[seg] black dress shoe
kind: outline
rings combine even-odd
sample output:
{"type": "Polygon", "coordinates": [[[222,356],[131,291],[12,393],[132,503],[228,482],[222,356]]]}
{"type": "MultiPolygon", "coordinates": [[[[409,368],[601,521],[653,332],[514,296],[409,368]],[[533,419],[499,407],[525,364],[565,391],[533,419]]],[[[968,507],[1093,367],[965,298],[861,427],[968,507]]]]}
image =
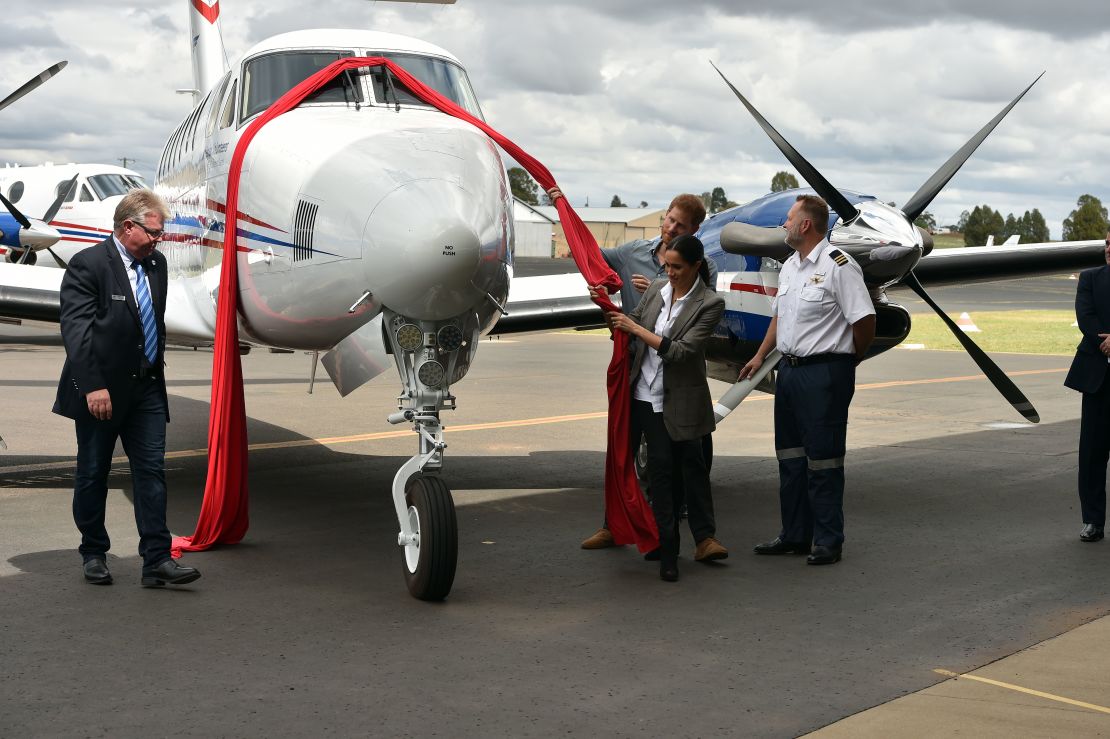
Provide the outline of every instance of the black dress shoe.
{"type": "Polygon", "coordinates": [[[660,578],[664,581],[671,582],[675,582],[680,578],[676,562],[675,563],[661,564],[660,569],[660,578]]]}
{"type": "Polygon", "coordinates": [[[142,573],[142,587],[149,588],[162,587],[167,584],[176,585],[183,585],[199,579],[201,575],[197,569],[180,565],[171,558],[154,567],[144,567],[142,573]]]}
{"type": "Polygon", "coordinates": [[[112,583],[113,579],[107,567],[104,559],[94,558],[84,562],[83,567],[84,577],[88,583],[98,585],[107,585],[112,583]]]}
{"type": "Polygon", "coordinates": [[[756,545],[753,550],[755,554],[766,555],[805,554],[809,554],[809,548],[808,544],[797,542],[789,542],[785,541],[780,537],[776,537],[773,541],[756,545]]]}
{"type": "Polygon", "coordinates": [[[833,564],[840,561],[841,557],[841,547],[829,547],[817,545],[813,549],[807,559],[807,565],[824,565],[833,564]]]}
{"type": "Polygon", "coordinates": [[[644,554],[643,557],[645,561],[659,561],[661,558],[661,549],[658,547],[644,554]]]}
{"type": "Polygon", "coordinates": [[[1092,524],[1085,524],[1080,534],[1080,540],[1086,542],[1096,542],[1104,538],[1104,530],[1103,526],[1092,524]]]}

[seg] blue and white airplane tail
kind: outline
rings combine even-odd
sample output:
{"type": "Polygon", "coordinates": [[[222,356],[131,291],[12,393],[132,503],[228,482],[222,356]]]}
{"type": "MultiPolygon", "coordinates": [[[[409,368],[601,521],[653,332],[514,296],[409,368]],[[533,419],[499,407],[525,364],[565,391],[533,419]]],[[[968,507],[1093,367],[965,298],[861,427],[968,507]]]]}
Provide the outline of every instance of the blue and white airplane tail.
{"type": "Polygon", "coordinates": [[[220,12],[219,0],[187,0],[189,8],[192,60],[194,87],[194,103],[198,102],[222,77],[229,68],[224,48],[219,18],[220,12]]]}

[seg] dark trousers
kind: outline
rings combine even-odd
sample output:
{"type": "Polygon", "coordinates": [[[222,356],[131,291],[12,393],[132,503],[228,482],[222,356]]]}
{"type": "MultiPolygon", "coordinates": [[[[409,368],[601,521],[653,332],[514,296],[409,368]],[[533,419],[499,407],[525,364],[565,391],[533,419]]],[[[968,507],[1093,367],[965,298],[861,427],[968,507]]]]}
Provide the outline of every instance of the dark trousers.
{"type": "Polygon", "coordinates": [[[1100,526],[1105,525],[1107,463],[1110,458],[1110,371],[1099,389],[1093,393],[1083,393],[1078,461],[1078,490],[1081,502],[1083,522],[1100,526]]]}
{"type": "Polygon", "coordinates": [[[673,441],[666,430],[662,413],[654,412],[651,403],[632,399],[630,422],[632,439],[638,440],[642,434],[647,441],[648,453],[647,466],[651,492],[652,507],[660,537],[661,561],[673,563],[677,557],[680,542],[678,513],[684,501],[688,504],[688,520],[693,538],[698,542],[715,534],[715,523],[708,473],[703,453],[703,440],[673,441]]]}
{"type": "Polygon", "coordinates": [[[775,441],[780,477],[781,538],[785,541],[835,547],[844,541],[843,495],[844,489],[844,464],[848,410],[854,392],[855,362],[853,357],[847,356],[842,360],[796,366],[780,363],[775,396],[775,441]]]}
{"type": "Polygon", "coordinates": [[[154,566],[169,558],[171,538],[166,522],[166,489],[164,469],[166,427],[166,410],[164,401],[156,381],[145,379],[136,381],[134,402],[125,410],[114,406],[112,420],[79,419],[75,422],[78,448],[73,505],[74,520],[82,536],[79,550],[84,560],[103,558],[110,547],[110,539],[104,524],[108,475],[117,438],[121,440],[130,465],[136,525],[140,536],[139,551],[145,567],[154,566]]]}

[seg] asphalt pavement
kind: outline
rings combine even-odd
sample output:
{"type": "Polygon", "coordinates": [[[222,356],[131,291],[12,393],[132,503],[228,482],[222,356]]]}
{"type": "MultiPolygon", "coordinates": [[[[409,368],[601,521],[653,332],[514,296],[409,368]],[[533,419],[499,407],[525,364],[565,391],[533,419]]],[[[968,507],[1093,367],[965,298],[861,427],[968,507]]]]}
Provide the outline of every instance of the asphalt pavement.
{"type": "MultiPolygon", "coordinates": [[[[447,414],[446,480],[458,503],[460,550],[455,586],[445,603],[416,602],[405,591],[389,490],[392,475],[416,446],[412,432],[387,425],[399,386],[390,372],[342,399],[323,375],[308,395],[308,355],[253,352],[244,358],[250,444],[251,529],[243,543],[185,557],[205,576],[180,590],[142,590],[125,463],[116,465],[110,483],[108,520],[114,586],[93,588],[82,581],[70,508],[74,447],[72,423],[49,413],[64,350],[49,342],[0,344],[1,434],[9,444],[0,461],[0,736],[550,736],[554,735],[795,736],[819,729],[856,736],[927,733],[936,717],[906,711],[856,728],[835,723],[869,709],[898,710],[900,696],[938,706],[926,693],[954,682],[936,669],[963,676],[1015,655],[1049,654],[1045,640],[1081,637],[1110,611],[1110,596],[1100,587],[1110,561],[1110,543],[1082,544],[1075,484],[1079,398],[1061,385],[1069,358],[996,355],[1041,412],[1041,424],[1025,425],[961,353],[893,350],[861,366],[848,437],[845,559],[834,567],[807,567],[803,558],[756,557],[749,549],[778,533],[777,474],[769,396],[752,397],[716,432],[713,486],[719,537],[732,554],[719,565],[695,564],[685,530],[678,584],[667,583],[630,548],[583,552],[578,543],[601,524],[605,422],[604,374],[611,342],[596,334],[554,333],[484,340],[471,374],[454,388],[460,408],[447,414]]],[[[170,524],[175,534],[190,534],[202,499],[211,353],[173,350],[168,356],[172,422],[169,429],[170,524]]],[[[1009,691],[948,697],[949,705],[997,710],[985,733],[1021,734],[1022,725],[1076,730],[1074,711],[1086,711],[1080,731],[1106,731],[1106,714],[1022,695],[1039,722],[1008,726],[1003,717],[1009,691]]],[[[1061,658],[1083,677],[1084,702],[1110,706],[1098,658],[1101,630],[1061,658]]],[[[1074,284],[1058,280],[1041,302],[1063,301],[1074,284]]],[[[1078,678],[1057,680],[1049,693],[1067,697],[1078,678]]],[[[1007,292],[988,290],[977,299],[1000,302],[1007,292]]],[[[50,338],[50,327],[31,327],[22,333],[50,338]]],[[[952,731],[983,727],[965,717],[952,731]]]]}

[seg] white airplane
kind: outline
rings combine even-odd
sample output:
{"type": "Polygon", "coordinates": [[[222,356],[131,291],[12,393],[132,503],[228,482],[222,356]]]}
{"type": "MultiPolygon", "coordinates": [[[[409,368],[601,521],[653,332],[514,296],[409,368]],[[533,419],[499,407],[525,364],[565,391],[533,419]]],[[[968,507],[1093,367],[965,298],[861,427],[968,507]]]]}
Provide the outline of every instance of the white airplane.
{"type": "Polygon", "coordinates": [[[38,251],[49,249],[53,259],[43,263],[64,267],[75,252],[101,241],[111,233],[112,216],[120,198],[129,190],[147,186],[140,174],[132,170],[107,164],[47,164],[39,166],[21,166],[9,164],[0,169],[0,195],[20,211],[32,215],[45,214],[40,220],[56,232],[48,245],[44,239],[30,246],[26,243],[8,246],[0,242],[0,259],[13,263],[36,264],[38,251]]]}
{"type": "MultiPolygon", "coordinates": [[[[509,295],[513,239],[513,203],[504,164],[492,141],[476,128],[416,100],[393,76],[378,69],[345,74],[294,110],[266,125],[251,144],[240,181],[238,225],[240,341],[262,346],[328,352],[323,363],[344,395],[395,362],[403,388],[391,423],[412,423],[420,451],[396,473],[393,489],[409,590],[420,599],[440,599],[448,594],[456,571],[457,529],[451,493],[440,477],[445,445],[439,412],[456,406],[450,387],[464,377],[474,359],[480,335],[493,327],[509,295]]],[[[156,187],[173,211],[161,247],[170,277],[166,314],[167,340],[178,344],[211,345],[215,332],[229,162],[246,125],[295,84],[343,56],[385,56],[477,117],[482,115],[463,66],[447,50],[401,35],[353,30],[317,30],[282,34],[258,43],[226,70],[219,29],[219,5],[189,0],[197,105],[170,136],[158,163],[156,187]]],[[[0,264],[0,311],[15,317],[48,317],[62,271],[0,264]]]]}
{"type": "MultiPolygon", "coordinates": [[[[457,527],[451,494],[440,476],[445,448],[439,412],[455,407],[451,387],[467,374],[482,333],[526,330],[599,321],[598,311],[583,295],[566,297],[562,281],[530,277],[548,293],[516,289],[504,315],[512,275],[513,205],[504,164],[491,140],[471,126],[421,103],[378,68],[342,75],[314,97],[264,127],[250,146],[243,168],[238,215],[239,327],[241,340],[255,345],[326,352],[324,365],[343,395],[395,363],[402,387],[393,423],[412,423],[419,451],[399,469],[392,486],[408,589],[418,599],[440,599],[448,594],[456,571],[457,527]]],[[[246,124],[305,77],[344,56],[386,56],[479,118],[481,112],[462,65],[447,51],[413,38],[365,31],[303,31],[275,36],[255,46],[227,70],[218,30],[219,6],[190,1],[197,106],[170,136],[158,165],[157,186],[173,210],[162,249],[171,276],[166,315],[168,339],[179,344],[210,345],[214,338],[229,161],[246,124]]],[[[993,271],[995,277],[1071,267],[1094,256],[1092,248],[1073,253],[1047,249],[1027,259],[1022,248],[1006,247],[929,256],[912,229],[904,246],[874,229],[861,233],[854,217],[851,221],[884,308],[876,354],[901,342],[909,331],[909,314],[888,302],[880,287],[911,278],[910,267],[938,285],[993,271]],[[894,254],[883,262],[877,244],[894,254]]],[[[761,339],[779,266],[773,257],[755,254],[766,244],[781,251],[781,233],[757,218],[731,240],[722,237],[724,222],[741,227],[746,206],[706,223],[702,235],[729,291],[729,309],[713,343],[712,370],[732,373],[761,339]]],[[[57,321],[60,271],[0,264],[0,315],[57,321]]],[[[880,223],[884,214],[864,203],[868,224],[880,223]]],[[[900,236],[902,215],[889,219],[900,236]]]]}

